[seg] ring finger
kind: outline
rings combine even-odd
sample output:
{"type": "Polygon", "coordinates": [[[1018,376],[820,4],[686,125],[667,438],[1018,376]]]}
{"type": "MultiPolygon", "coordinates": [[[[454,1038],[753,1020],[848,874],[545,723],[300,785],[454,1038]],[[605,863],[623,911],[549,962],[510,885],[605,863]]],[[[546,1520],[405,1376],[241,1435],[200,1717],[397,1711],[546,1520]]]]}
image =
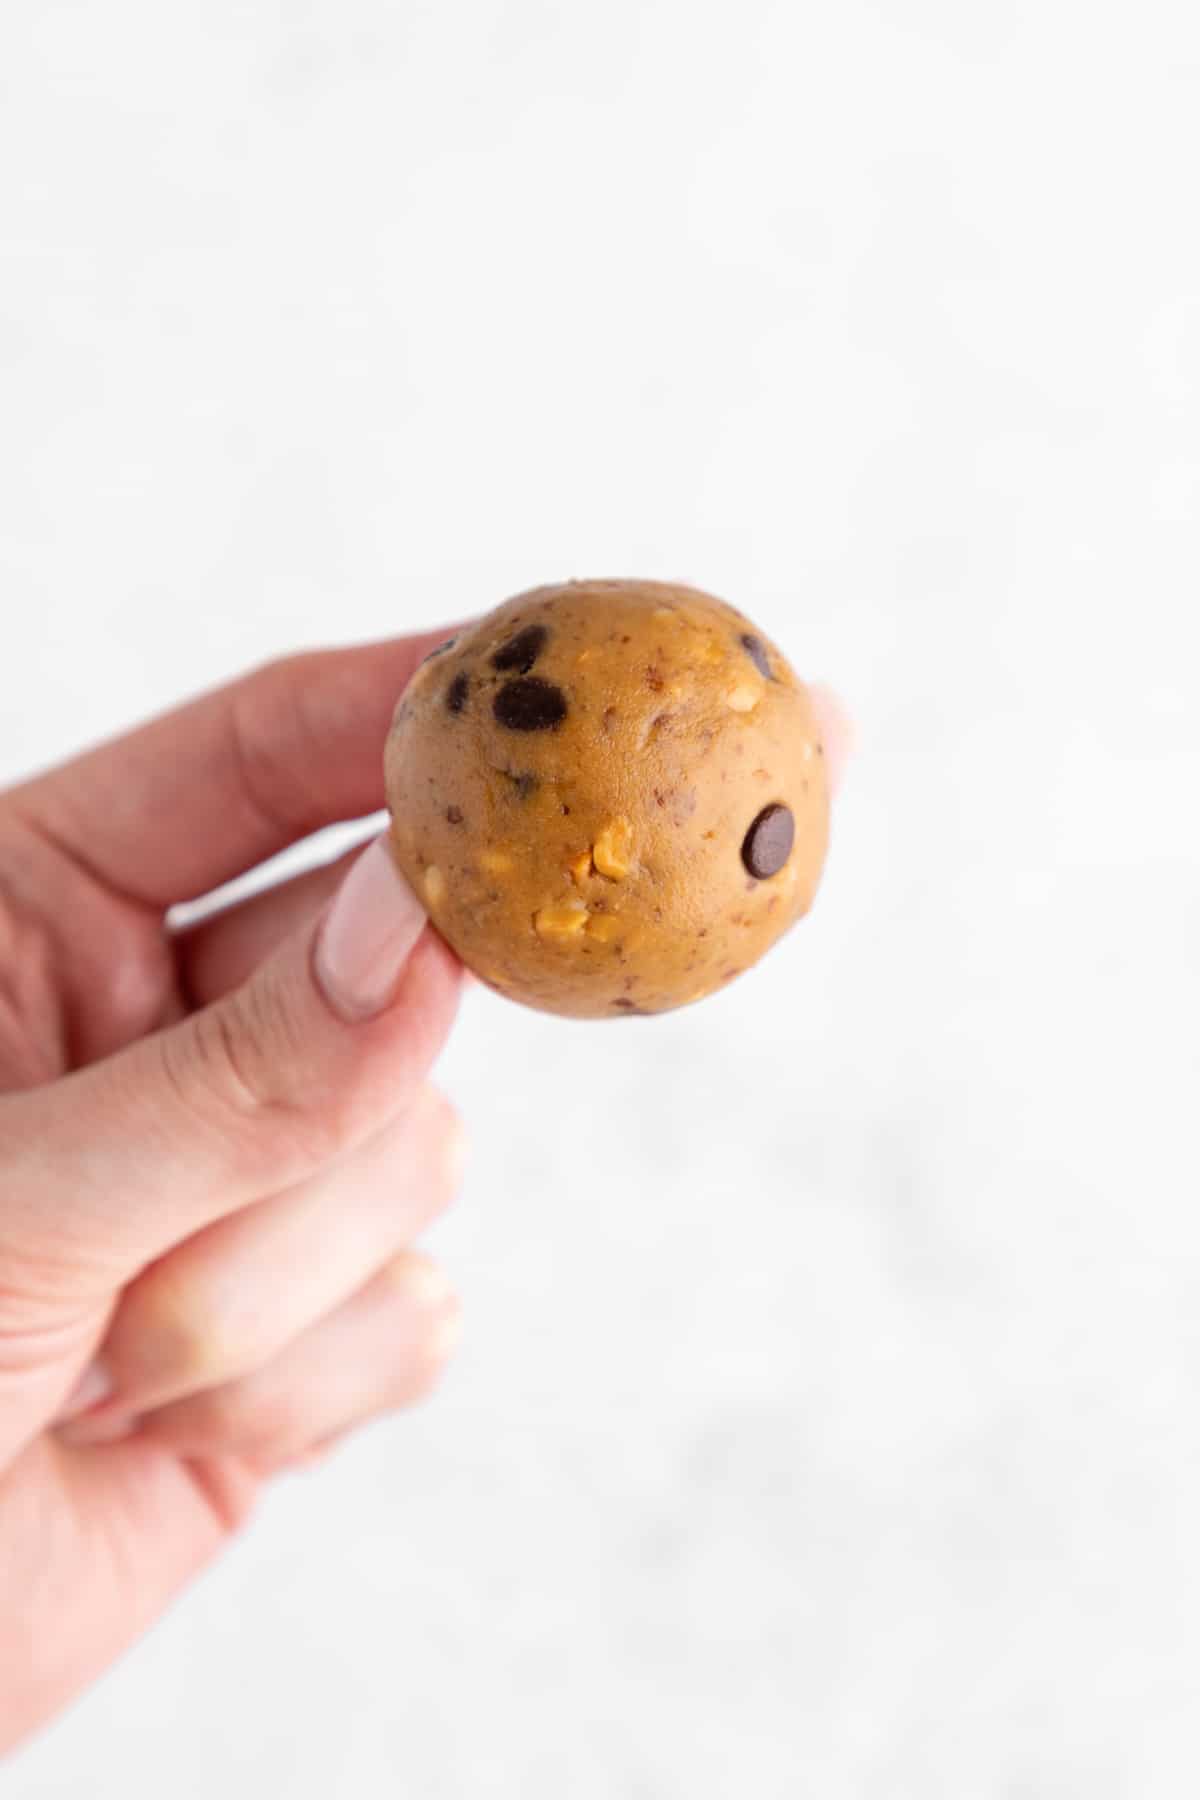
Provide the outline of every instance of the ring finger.
{"type": "Polygon", "coordinates": [[[269,1474],[372,1418],[414,1403],[432,1389],[459,1335],[459,1305],[445,1277],[426,1258],[407,1252],[386,1265],[348,1301],[296,1338],[276,1357],[250,1375],[176,1402],[136,1422],[139,1435],[188,1457],[235,1455],[250,1463],[257,1474],[269,1474]]]}
{"type": "Polygon", "coordinates": [[[452,1107],[436,1090],[428,1086],[396,1124],[322,1175],[220,1221],[188,1240],[139,1276],[124,1292],[82,1393],[88,1409],[59,1427],[63,1438],[78,1445],[122,1436],[130,1418],[251,1373],[273,1360],[289,1342],[359,1289],[374,1271],[411,1243],[451,1200],[460,1179],[463,1137],[452,1107]]]}

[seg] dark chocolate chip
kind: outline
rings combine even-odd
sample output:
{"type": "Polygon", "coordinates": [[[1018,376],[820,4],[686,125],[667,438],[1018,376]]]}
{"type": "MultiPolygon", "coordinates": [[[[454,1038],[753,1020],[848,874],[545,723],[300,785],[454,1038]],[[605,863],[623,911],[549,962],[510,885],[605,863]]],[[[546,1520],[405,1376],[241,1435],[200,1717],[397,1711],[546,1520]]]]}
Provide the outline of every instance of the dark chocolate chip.
{"type": "Polygon", "coordinates": [[[448,823],[455,826],[461,825],[464,819],[464,815],[461,809],[456,805],[451,805],[446,810],[445,816],[448,823]]]}
{"type": "Polygon", "coordinates": [[[527,674],[531,671],[545,647],[549,634],[545,626],[536,624],[527,627],[508,640],[492,658],[492,667],[499,671],[527,674]]]}
{"type": "Polygon", "coordinates": [[[740,639],[741,645],[753,662],[759,673],[767,680],[773,680],[774,676],[768,655],[761,639],[751,633],[743,633],[740,639]]]}
{"type": "Polygon", "coordinates": [[[613,1008],[631,1015],[645,1016],[642,1009],[632,1000],[628,998],[618,998],[611,1003],[613,1008]]]}
{"type": "Polygon", "coordinates": [[[795,843],[795,821],[791,810],[783,804],[771,804],[757,816],[746,835],[742,848],[742,857],[748,872],[758,880],[765,880],[779,873],[787,863],[795,843]]]}
{"type": "Polygon", "coordinates": [[[443,655],[453,648],[457,644],[459,634],[454,634],[429,652],[423,661],[427,662],[443,655]]]}
{"type": "Polygon", "coordinates": [[[515,731],[530,732],[556,729],[566,717],[568,709],[566,698],[561,689],[552,683],[534,676],[526,676],[508,681],[496,694],[493,705],[494,716],[502,727],[515,731]]]}
{"type": "Polygon", "coordinates": [[[446,704],[449,711],[454,714],[458,714],[462,712],[469,696],[470,686],[468,675],[461,672],[454,677],[447,691],[446,704]]]}

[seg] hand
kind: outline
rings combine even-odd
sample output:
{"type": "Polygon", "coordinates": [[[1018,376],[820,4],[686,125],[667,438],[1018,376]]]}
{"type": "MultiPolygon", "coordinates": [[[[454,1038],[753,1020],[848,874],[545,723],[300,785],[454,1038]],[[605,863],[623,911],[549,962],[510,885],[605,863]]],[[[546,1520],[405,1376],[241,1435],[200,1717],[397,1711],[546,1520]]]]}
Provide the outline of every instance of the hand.
{"type": "Polygon", "coordinates": [[[132,1642],[245,1519],[262,1479],[326,1447],[357,1422],[418,1397],[431,1383],[455,1333],[456,1306],[442,1277],[408,1247],[456,1187],[460,1137],[451,1109],[425,1082],[455,1014],[461,973],[379,843],[341,866],[312,873],[172,938],[164,926],[170,904],[209,890],[317,827],[382,805],[382,744],[397,694],[440,635],[273,665],[0,798],[0,1659],[0,1749],[45,1720],[132,1642]]]}

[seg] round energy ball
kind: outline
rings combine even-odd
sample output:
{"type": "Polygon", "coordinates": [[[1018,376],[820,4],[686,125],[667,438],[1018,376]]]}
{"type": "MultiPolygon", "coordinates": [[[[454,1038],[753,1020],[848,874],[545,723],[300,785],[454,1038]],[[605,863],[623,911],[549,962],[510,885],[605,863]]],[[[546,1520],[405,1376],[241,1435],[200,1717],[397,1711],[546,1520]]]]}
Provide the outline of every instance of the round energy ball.
{"type": "Polygon", "coordinates": [[[401,698],[387,745],[385,770],[394,854],[439,931],[473,973],[504,995],[534,1007],[574,1017],[616,1017],[663,1012],[703,998],[748,969],[811,907],[829,839],[829,796],[823,748],[807,692],[777,648],[734,608],[695,589],[654,582],[605,580],[544,587],[516,596],[432,653],[401,698]]]}

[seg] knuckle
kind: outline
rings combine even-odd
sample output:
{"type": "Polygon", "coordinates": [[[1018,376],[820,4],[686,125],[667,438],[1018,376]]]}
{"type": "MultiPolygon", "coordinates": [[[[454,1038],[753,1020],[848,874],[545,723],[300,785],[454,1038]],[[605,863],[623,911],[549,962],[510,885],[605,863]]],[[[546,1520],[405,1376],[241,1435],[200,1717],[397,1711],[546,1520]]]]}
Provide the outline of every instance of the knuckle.
{"type": "Polygon", "coordinates": [[[427,1159],[432,1199],[436,1210],[440,1212],[453,1200],[461,1184],[467,1155],[467,1136],[465,1126],[457,1109],[439,1090],[427,1088],[424,1103],[428,1113],[427,1140],[428,1146],[427,1159]]]}
{"type": "Polygon", "coordinates": [[[461,1300],[451,1292],[443,1303],[437,1315],[428,1321],[420,1336],[420,1360],[436,1377],[450,1361],[461,1339],[463,1319],[461,1300]]]}
{"type": "Polygon", "coordinates": [[[164,1076],[178,1103],[188,1114],[210,1124],[220,1123],[230,1115],[247,1116],[258,1110],[263,1100],[258,1088],[258,1060],[251,1041],[235,1019],[238,1008],[235,997],[194,1014],[187,1024],[152,1040],[160,1057],[164,1076]]]}
{"type": "MultiPolygon", "coordinates": [[[[157,1041],[166,1081],[191,1122],[198,1120],[222,1136],[274,1121],[286,1132],[288,1150],[310,1167],[327,1160],[344,1148],[351,1122],[334,1094],[309,1089],[307,1074],[293,1080],[294,1070],[306,1071],[307,1063],[300,1026],[279,981],[268,967],[253,980],[215,1004],[196,1013],[181,1028],[161,1034],[157,1041]]],[[[276,1132],[264,1138],[264,1151],[277,1146],[276,1132]]]]}
{"type": "Polygon", "coordinates": [[[127,1295],[113,1340],[116,1353],[129,1367],[132,1380],[183,1391],[214,1385],[237,1370],[247,1353],[230,1321],[215,1308],[200,1285],[175,1279],[164,1264],[161,1272],[146,1277],[127,1295]]]}
{"type": "Polygon", "coordinates": [[[394,1255],[379,1271],[377,1279],[391,1294],[401,1314],[407,1317],[430,1313],[452,1296],[453,1291],[446,1276],[430,1257],[420,1251],[404,1250],[394,1255]]]}
{"type": "Polygon", "coordinates": [[[422,1397],[435,1386],[460,1340],[462,1328],[462,1303],[444,1273],[433,1261],[421,1253],[407,1252],[395,1257],[382,1273],[385,1280],[396,1290],[395,1327],[398,1349],[393,1367],[389,1405],[400,1406],[422,1397]]]}
{"type": "Polygon", "coordinates": [[[399,1385],[398,1404],[412,1404],[430,1395],[441,1383],[461,1334],[461,1310],[456,1300],[448,1304],[439,1319],[430,1319],[416,1336],[412,1345],[409,1362],[399,1385]]]}

